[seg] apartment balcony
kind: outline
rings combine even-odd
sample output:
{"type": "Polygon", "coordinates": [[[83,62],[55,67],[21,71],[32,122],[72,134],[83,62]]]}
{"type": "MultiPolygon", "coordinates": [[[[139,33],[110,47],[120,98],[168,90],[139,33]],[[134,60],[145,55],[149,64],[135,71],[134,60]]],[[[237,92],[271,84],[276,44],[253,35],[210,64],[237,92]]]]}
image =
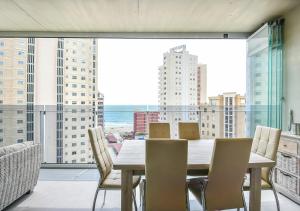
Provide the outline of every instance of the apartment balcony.
{"type": "MultiPolygon", "coordinates": [[[[94,195],[100,176],[96,167],[89,140],[87,130],[98,126],[104,121],[104,135],[109,147],[109,153],[115,160],[124,145],[124,140],[142,142],[149,137],[148,123],[153,122],[169,122],[171,126],[171,138],[178,138],[178,121],[198,121],[201,138],[206,139],[241,137],[253,137],[256,125],[263,125],[282,129],[273,180],[279,195],[281,210],[295,211],[299,210],[300,196],[300,151],[299,136],[292,134],[293,128],[300,124],[300,91],[299,87],[300,47],[299,34],[300,4],[298,0],[275,1],[271,0],[256,1],[222,0],[217,2],[202,0],[190,2],[182,1],[113,1],[57,1],[13,0],[15,1],[0,1],[0,147],[21,143],[33,142],[39,144],[42,156],[37,183],[33,191],[22,196],[5,209],[11,211],[73,211],[86,211],[91,210],[94,195]],[[247,43],[246,106],[223,108],[223,103],[219,96],[211,98],[208,104],[198,106],[168,107],[138,110],[130,108],[108,111],[97,103],[97,38],[170,39],[217,39],[244,39],[247,43]],[[65,58],[67,53],[66,46],[79,46],[77,50],[67,52],[73,54],[89,52],[90,62],[85,58],[78,59],[72,56],[65,58]],[[145,117],[142,122],[134,121],[134,112],[143,113],[145,117]],[[81,67],[70,67],[73,63],[89,66],[81,67]],[[71,75],[65,74],[67,69],[73,71],[71,75]],[[63,39],[74,39],[66,44],[63,39]],[[111,119],[107,121],[107,115],[111,115],[111,119]],[[133,125],[142,125],[135,129],[133,125]],[[10,39],[9,44],[3,42],[10,39]]],[[[130,210],[123,206],[120,191],[108,191],[106,202],[101,211],[130,210]]],[[[261,210],[276,210],[275,200],[271,191],[261,191],[261,210]]],[[[160,71],[160,77],[169,75],[162,71],[162,62],[166,71],[170,71],[165,53],[157,66],[160,71]]],[[[190,210],[203,210],[191,193],[189,197],[190,210]]],[[[100,210],[103,194],[100,190],[96,207],[100,210]]],[[[167,82],[155,84],[160,87],[160,95],[167,82]]],[[[4,181],[3,173],[5,169],[1,164],[0,181],[4,181]]],[[[5,193],[6,181],[0,187],[0,194],[5,193]]],[[[138,79],[133,77],[128,83],[134,83],[148,78],[138,79]]],[[[228,83],[236,83],[242,79],[233,77],[228,83]]],[[[249,193],[246,191],[246,202],[249,208],[249,193]]],[[[167,104],[167,98],[160,97],[160,102],[167,104]]],[[[30,157],[14,159],[18,161],[30,160],[30,157]]],[[[9,182],[17,181],[18,177],[10,177],[9,182]]],[[[18,171],[19,165],[13,165],[11,169],[18,171]]],[[[33,178],[23,180],[29,183],[33,178]]],[[[214,80],[221,76],[213,75],[214,80]]],[[[214,61],[219,64],[225,61],[214,61]]],[[[138,206],[141,200],[137,197],[138,206]]],[[[140,53],[141,57],[149,57],[140,53]]],[[[125,59],[141,59],[129,57],[125,59]]],[[[122,88],[115,85],[116,90],[122,88]]],[[[126,71],[126,67],[119,70],[126,71]]],[[[142,71],[146,64],[140,68],[142,71]]],[[[18,187],[14,186],[16,192],[18,187]]]]}
{"type": "MultiPolygon", "coordinates": [[[[12,211],[39,210],[90,210],[96,185],[100,177],[99,173],[92,158],[92,154],[87,136],[87,128],[82,126],[87,125],[90,127],[96,127],[91,119],[97,120],[97,112],[88,106],[64,106],[62,110],[57,110],[57,106],[49,106],[42,105],[34,107],[34,112],[35,126],[33,131],[36,143],[40,143],[42,147],[44,156],[39,178],[37,185],[33,192],[23,197],[7,209],[12,211]],[[62,146],[62,160],[58,160],[58,155],[55,149],[57,142],[56,135],[58,131],[63,131],[62,146]],[[55,118],[62,114],[63,118],[62,125],[57,124],[55,118]],[[86,154],[81,154],[83,149],[86,154]],[[86,144],[81,145],[82,141],[86,144]],[[78,127],[72,129],[75,125],[78,127]]],[[[104,108],[104,117],[107,119],[104,125],[106,140],[109,146],[111,156],[115,159],[122,146],[123,140],[138,139],[134,141],[142,141],[148,137],[148,124],[151,122],[160,122],[159,116],[162,112],[171,126],[171,134],[174,138],[179,137],[175,130],[178,130],[177,125],[179,121],[189,121],[198,122],[202,139],[211,139],[229,137],[243,137],[247,136],[247,114],[254,111],[247,111],[244,106],[240,107],[234,107],[233,111],[239,119],[235,118],[231,124],[224,122],[225,110],[223,106],[212,106],[193,106],[182,107],[167,106],[165,111],[161,112],[155,107],[150,110],[138,110],[139,115],[142,119],[138,118],[134,119],[135,113],[137,108],[128,106],[113,108],[104,108]],[[224,125],[234,125],[235,130],[229,134],[224,125]],[[133,131],[136,124],[137,131],[133,131]],[[115,118],[121,116],[125,119],[115,118]]],[[[121,195],[120,191],[108,191],[107,196],[106,203],[102,210],[120,210],[121,204],[121,195]]],[[[263,191],[262,196],[262,210],[275,210],[275,205],[272,191],[263,191]]],[[[298,210],[300,206],[283,195],[279,194],[280,205],[282,210],[298,210]]],[[[19,106],[13,109],[11,105],[8,110],[2,107],[2,115],[6,117],[3,123],[7,123],[8,116],[20,112],[25,115],[28,108],[19,106]],[[19,111],[23,108],[24,112],[19,111]]],[[[190,193],[190,200],[191,210],[202,210],[201,206],[190,193]]],[[[100,192],[97,207],[101,207],[103,193],[100,192]]],[[[8,130],[17,130],[19,126],[15,125],[8,130]]],[[[3,142],[2,144],[9,145],[10,143],[3,142]]],[[[260,114],[266,112],[262,110],[260,114]]]]}

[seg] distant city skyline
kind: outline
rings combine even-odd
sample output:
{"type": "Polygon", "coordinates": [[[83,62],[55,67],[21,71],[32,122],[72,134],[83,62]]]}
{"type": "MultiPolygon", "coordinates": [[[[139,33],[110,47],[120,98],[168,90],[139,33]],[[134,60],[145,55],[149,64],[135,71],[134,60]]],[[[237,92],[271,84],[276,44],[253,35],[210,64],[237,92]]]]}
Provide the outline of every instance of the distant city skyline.
{"type": "Polygon", "coordinates": [[[178,45],[186,45],[187,51],[192,54],[198,56],[198,62],[207,64],[207,96],[216,96],[225,92],[236,92],[244,95],[246,91],[246,40],[212,40],[202,39],[200,40],[174,39],[100,39],[98,40],[99,82],[98,87],[105,97],[105,105],[141,105],[145,104],[154,105],[158,105],[158,100],[157,96],[158,90],[158,68],[161,64],[163,60],[162,55],[171,48],[178,45]]]}

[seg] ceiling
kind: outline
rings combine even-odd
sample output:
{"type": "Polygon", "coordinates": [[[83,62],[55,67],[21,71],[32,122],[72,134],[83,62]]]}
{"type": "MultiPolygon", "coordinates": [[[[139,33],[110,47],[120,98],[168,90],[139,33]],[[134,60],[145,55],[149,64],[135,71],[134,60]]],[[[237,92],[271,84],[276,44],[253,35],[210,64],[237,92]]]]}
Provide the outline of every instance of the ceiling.
{"type": "Polygon", "coordinates": [[[186,33],[193,32],[230,32],[247,33],[252,32],[267,21],[275,17],[278,17],[287,11],[300,4],[300,0],[0,0],[0,32],[61,32],[80,33],[119,32],[123,33],[134,32],[159,32],[163,33],[170,32],[182,32],[186,33]]]}

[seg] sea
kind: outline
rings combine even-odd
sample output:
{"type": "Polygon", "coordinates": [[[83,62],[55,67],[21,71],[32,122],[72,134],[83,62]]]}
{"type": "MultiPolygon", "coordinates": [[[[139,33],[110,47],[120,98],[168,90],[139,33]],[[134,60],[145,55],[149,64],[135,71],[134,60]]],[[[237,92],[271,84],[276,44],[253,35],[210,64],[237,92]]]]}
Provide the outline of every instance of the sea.
{"type": "Polygon", "coordinates": [[[104,105],[104,122],[105,126],[113,127],[126,126],[133,126],[134,118],[134,112],[141,111],[139,112],[154,111],[158,111],[158,106],[156,105],[104,105]]]}

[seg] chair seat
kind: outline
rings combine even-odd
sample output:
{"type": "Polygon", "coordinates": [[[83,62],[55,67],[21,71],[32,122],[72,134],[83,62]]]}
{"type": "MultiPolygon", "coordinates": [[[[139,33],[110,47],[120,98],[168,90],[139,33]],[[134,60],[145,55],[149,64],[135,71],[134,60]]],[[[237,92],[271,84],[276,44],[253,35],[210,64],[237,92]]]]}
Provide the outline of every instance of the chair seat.
{"type": "MultiPolygon", "coordinates": [[[[108,188],[121,189],[121,171],[119,170],[111,170],[111,171],[100,185],[99,188],[108,188]]],[[[141,177],[139,176],[133,176],[133,188],[134,188],[139,184],[141,177]]]]}
{"type": "MultiPolygon", "coordinates": [[[[245,180],[244,183],[243,190],[247,191],[250,190],[250,177],[251,176],[247,175],[245,180]]],[[[265,190],[272,189],[272,188],[271,184],[270,184],[264,180],[262,178],[261,181],[261,189],[265,190]]]]}

